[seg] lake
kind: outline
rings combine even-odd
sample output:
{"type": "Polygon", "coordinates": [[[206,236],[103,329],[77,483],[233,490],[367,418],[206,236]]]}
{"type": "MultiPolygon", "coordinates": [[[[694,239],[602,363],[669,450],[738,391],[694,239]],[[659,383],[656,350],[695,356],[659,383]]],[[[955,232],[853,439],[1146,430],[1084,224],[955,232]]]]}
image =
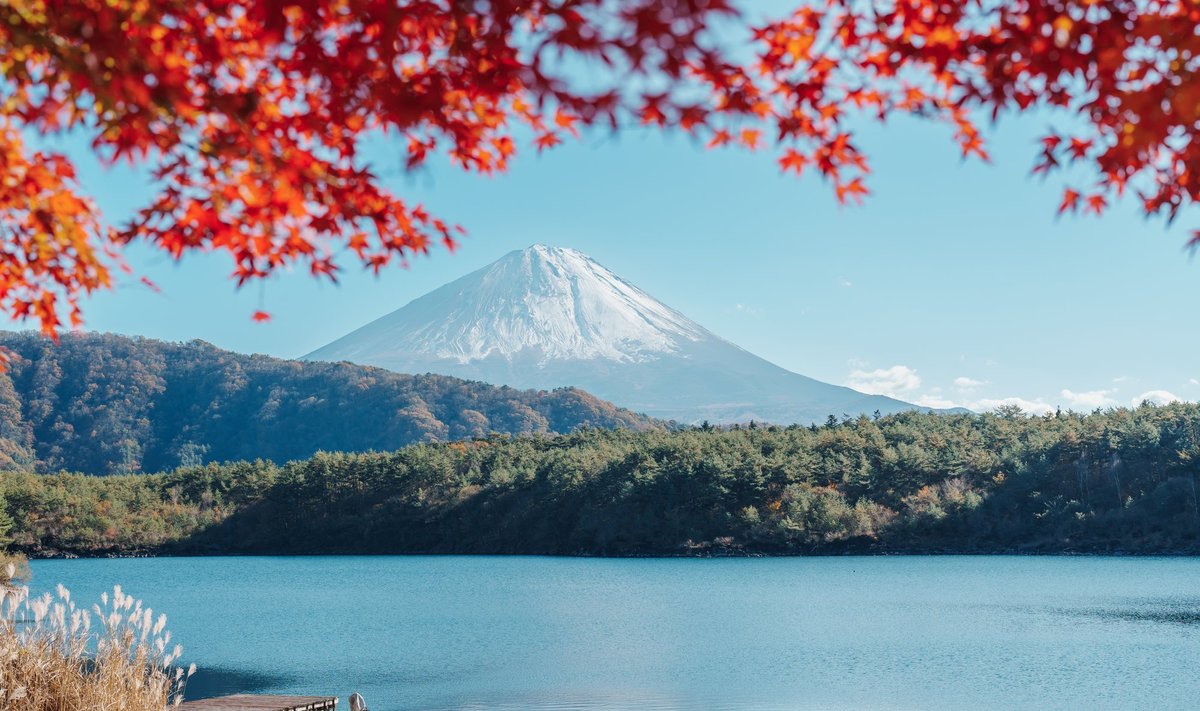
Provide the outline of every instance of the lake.
{"type": "Polygon", "coordinates": [[[1151,709],[1196,708],[1200,685],[1200,558],[952,557],[731,558],[727,559],[601,559],[510,557],[238,557],[35,561],[33,587],[41,591],[61,581],[87,604],[115,583],[169,617],[169,630],[200,669],[188,697],[237,692],[335,694],[363,693],[373,711],[405,709],[957,709],[968,708],[1151,709]]]}

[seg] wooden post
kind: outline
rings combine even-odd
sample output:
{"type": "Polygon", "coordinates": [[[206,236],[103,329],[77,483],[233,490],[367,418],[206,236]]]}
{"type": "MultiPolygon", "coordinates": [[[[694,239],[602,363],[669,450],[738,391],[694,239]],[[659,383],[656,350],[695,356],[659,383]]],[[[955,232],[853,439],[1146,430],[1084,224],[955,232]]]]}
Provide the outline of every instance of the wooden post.
{"type": "Polygon", "coordinates": [[[338,697],[286,696],[238,694],[229,696],[185,702],[179,707],[183,711],[334,711],[337,705],[338,697]]]}

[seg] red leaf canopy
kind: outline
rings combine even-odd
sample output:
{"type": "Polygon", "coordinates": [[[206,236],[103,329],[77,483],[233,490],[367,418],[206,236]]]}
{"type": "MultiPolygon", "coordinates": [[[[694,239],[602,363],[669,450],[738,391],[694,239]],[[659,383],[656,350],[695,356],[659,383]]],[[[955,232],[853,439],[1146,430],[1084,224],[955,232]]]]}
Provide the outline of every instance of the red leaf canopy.
{"type": "Polygon", "coordinates": [[[5,80],[0,110],[0,307],[15,317],[34,318],[51,334],[65,316],[78,325],[80,296],[110,284],[121,245],[140,239],[178,258],[195,249],[229,253],[239,285],[295,263],[319,277],[335,278],[342,248],[374,271],[438,242],[452,246],[456,229],[389,191],[368,168],[362,139],[375,131],[398,135],[411,168],[442,151],[467,171],[503,171],[523,136],[538,150],[550,149],[585,126],[642,124],[691,132],[710,146],[772,147],[784,172],[816,171],[829,181],[838,200],[862,200],[869,168],[849,126],[854,115],[915,114],[947,122],[964,154],[987,158],[973,116],[1048,105],[1066,110],[1077,135],[1045,137],[1035,173],[1082,161],[1094,167],[1095,185],[1065,189],[1062,209],[1100,212],[1128,186],[1136,190],[1146,211],[1172,216],[1197,197],[1200,37],[1200,6],[1185,1],[1097,0],[1068,2],[912,0],[803,3],[785,18],[747,29],[748,47],[713,28],[741,18],[726,0],[296,0],[20,0],[0,9],[0,68],[5,80]],[[153,197],[127,224],[109,225],[81,192],[67,157],[31,150],[22,136],[85,131],[102,158],[149,165],[156,180],[153,197]],[[586,87],[569,68],[588,67],[586,87]]]}

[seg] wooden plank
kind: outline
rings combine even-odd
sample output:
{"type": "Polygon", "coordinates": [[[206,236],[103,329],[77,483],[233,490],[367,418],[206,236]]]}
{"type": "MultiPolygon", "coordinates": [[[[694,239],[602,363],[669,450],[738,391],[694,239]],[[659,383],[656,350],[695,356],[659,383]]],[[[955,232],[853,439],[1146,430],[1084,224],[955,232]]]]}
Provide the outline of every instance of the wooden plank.
{"type": "Polygon", "coordinates": [[[337,707],[337,697],[287,696],[275,696],[238,694],[216,698],[184,702],[179,708],[185,711],[333,711],[337,707]]]}

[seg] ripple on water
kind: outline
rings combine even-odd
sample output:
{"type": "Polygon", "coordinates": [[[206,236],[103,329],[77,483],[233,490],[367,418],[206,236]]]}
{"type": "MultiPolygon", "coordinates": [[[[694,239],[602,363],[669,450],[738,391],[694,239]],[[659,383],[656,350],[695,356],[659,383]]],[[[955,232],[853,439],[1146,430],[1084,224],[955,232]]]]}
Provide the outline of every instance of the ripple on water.
{"type": "Polygon", "coordinates": [[[168,627],[199,671],[190,688],[192,697],[239,692],[342,695],[360,690],[374,709],[384,711],[607,711],[620,709],[746,711],[809,709],[1195,709],[1200,684],[1200,559],[976,557],[928,557],[681,560],[625,560],[513,557],[328,557],[298,558],[247,557],[128,560],[34,561],[34,586],[47,590],[62,581],[78,600],[93,600],[115,583],[169,615],[168,627]]]}

